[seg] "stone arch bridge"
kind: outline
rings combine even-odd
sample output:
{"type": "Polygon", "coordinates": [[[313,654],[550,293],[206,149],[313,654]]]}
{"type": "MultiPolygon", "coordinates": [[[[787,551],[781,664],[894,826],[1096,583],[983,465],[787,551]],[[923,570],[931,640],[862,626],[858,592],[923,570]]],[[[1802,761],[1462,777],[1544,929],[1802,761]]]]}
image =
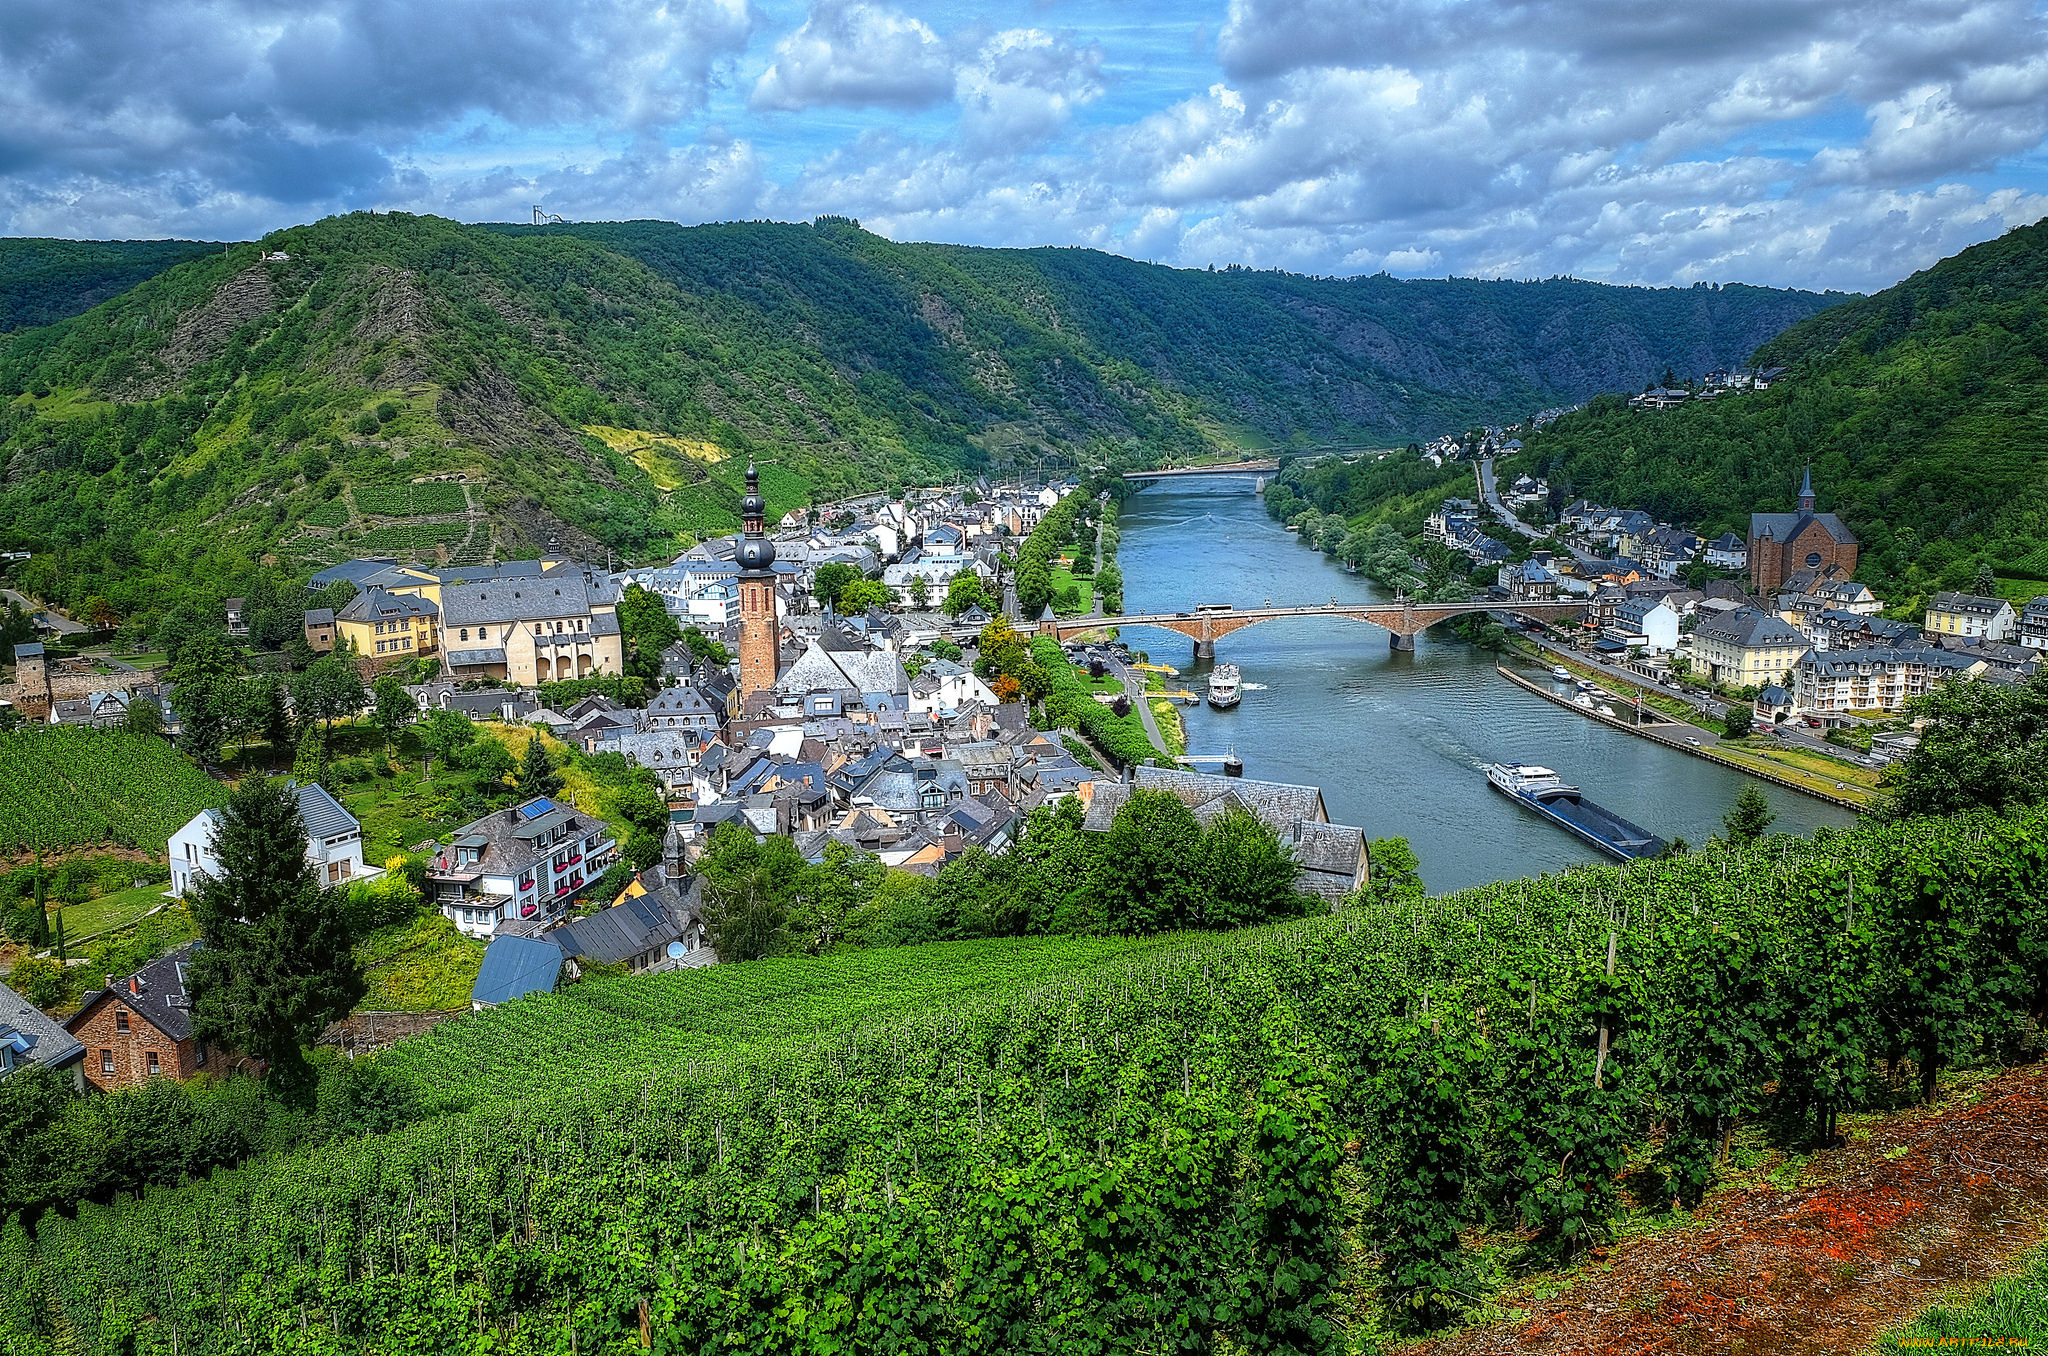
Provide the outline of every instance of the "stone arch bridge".
{"type": "Polygon", "coordinates": [[[1216,640],[1245,627],[1280,618],[1319,617],[1364,621],[1388,630],[1392,649],[1406,651],[1414,649],[1414,636],[1431,625],[1465,614],[1506,611],[1538,620],[1563,621],[1582,619],[1588,611],[1584,602],[1534,602],[1498,600],[1465,603],[1421,604],[1403,600],[1392,603],[1243,608],[1213,607],[1181,612],[1040,620],[1036,632],[1059,638],[1112,626],[1152,625],[1191,637],[1196,659],[1214,658],[1216,640]]]}

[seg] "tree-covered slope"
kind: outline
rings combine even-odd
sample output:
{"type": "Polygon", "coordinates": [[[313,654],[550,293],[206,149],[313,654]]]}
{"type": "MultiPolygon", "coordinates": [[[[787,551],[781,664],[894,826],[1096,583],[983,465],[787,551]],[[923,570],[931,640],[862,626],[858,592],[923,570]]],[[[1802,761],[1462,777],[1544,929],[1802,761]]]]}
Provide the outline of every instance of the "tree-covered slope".
{"type": "Polygon", "coordinates": [[[80,313],[177,264],[219,250],[219,244],[184,240],[82,241],[42,238],[0,238],[0,333],[48,325],[80,313]]]}
{"type": "Polygon", "coordinates": [[[1658,413],[1630,413],[1616,399],[1601,399],[1531,440],[1525,461],[1561,473],[1574,492],[1622,506],[1639,506],[1710,532],[1746,529],[1749,512],[1793,509],[1802,469],[1810,461],[1822,509],[1837,511],[1864,544],[1858,576],[1904,603],[1941,587],[1967,587],[1981,562],[2008,576],[2048,578],[2048,429],[2040,415],[2048,395],[2048,223],[2040,223],[1971,248],[1874,296],[1852,300],[1812,317],[1759,348],[1757,361],[1787,366],[1789,377],[1769,389],[1658,413]]]}
{"type": "Polygon", "coordinates": [[[19,577],[38,596],[77,607],[96,594],[127,619],[195,590],[236,594],[266,556],[289,572],[358,553],[471,560],[548,548],[649,557],[736,523],[738,467],[758,457],[773,513],[842,492],[992,466],[1182,455],[1227,446],[1397,440],[1482,419],[1514,417],[1665,367],[1725,364],[1825,303],[1818,295],[1733,287],[1659,291],[1575,283],[1398,282],[1172,270],[1081,250],[985,250],[888,242],[844,220],[684,227],[655,222],[534,228],[465,226],[429,216],[349,214],[185,261],[80,315],[0,341],[0,539],[37,553],[19,577]]]}

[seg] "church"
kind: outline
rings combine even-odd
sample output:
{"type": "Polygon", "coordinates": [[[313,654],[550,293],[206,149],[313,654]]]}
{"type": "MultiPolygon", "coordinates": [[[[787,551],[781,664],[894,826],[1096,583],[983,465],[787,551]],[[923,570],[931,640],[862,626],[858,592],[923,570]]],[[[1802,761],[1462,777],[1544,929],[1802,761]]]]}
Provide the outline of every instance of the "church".
{"type": "Polygon", "coordinates": [[[1805,591],[1817,585],[1852,576],[1857,562],[1858,541],[1836,514],[1814,512],[1815,498],[1809,467],[1801,485],[1796,513],[1752,513],[1748,537],[1748,559],[1753,593],[1768,599],[1784,591],[1805,591]]]}

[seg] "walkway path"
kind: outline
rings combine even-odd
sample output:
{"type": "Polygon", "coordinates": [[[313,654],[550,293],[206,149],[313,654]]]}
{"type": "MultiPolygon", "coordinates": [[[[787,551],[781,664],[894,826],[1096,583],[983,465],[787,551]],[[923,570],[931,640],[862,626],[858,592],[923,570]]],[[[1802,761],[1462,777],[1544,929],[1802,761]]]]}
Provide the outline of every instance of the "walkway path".
{"type": "Polygon", "coordinates": [[[1166,756],[1169,747],[1158,726],[1144,692],[1145,677],[1111,657],[1105,661],[1115,672],[1124,685],[1127,698],[1140,717],[1148,737],[1162,756],[1166,756]]]}

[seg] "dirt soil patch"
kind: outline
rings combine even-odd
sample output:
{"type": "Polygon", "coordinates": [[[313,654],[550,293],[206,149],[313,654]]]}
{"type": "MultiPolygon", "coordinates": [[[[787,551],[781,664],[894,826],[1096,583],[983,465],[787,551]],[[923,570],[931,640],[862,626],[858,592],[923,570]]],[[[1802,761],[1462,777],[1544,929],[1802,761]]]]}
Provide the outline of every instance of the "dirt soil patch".
{"type": "Polygon", "coordinates": [[[1858,1352],[1938,1299],[1943,1290],[1990,1280],[2040,1241],[2048,1224],[2048,1065],[2013,1070],[1949,1105],[1887,1117],[1856,1143],[1813,1155],[1793,1190],[1764,1185],[1730,1189],[1708,1198],[1697,1227],[1623,1242],[1594,1256],[1562,1292],[1528,1305],[1525,1320],[1443,1336],[1407,1349],[1405,1356],[1499,1353],[1689,1353],[1719,1355],[1858,1352]]]}

